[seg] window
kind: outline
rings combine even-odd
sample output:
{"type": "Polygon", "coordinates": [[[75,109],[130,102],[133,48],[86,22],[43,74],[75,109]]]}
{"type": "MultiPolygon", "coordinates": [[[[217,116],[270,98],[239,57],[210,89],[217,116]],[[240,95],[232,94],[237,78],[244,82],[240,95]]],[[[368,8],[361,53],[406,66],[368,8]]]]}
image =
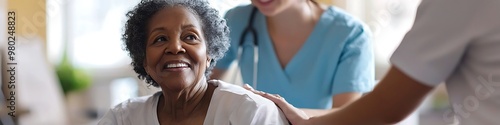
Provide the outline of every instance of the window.
{"type": "MultiPolygon", "coordinates": [[[[70,58],[76,66],[93,69],[122,67],[131,63],[127,54],[123,49],[121,35],[126,18],[125,13],[134,7],[140,0],[109,0],[105,1],[97,0],[76,0],[72,1],[52,0],[47,0],[48,16],[48,37],[49,57],[53,63],[58,63],[63,55],[64,41],[68,44],[68,51],[70,58]]],[[[251,0],[210,0],[212,6],[220,10],[221,17],[228,10],[236,6],[244,4],[249,4],[251,0]]]]}

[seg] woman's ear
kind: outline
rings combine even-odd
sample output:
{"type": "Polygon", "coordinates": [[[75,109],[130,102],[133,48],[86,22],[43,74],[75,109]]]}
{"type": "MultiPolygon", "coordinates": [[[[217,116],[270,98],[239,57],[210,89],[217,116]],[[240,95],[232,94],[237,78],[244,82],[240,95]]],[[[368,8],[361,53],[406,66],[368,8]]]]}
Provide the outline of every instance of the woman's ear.
{"type": "Polygon", "coordinates": [[[207,59],[207,67],[205,68],[209,68],[212,60],[209,56],[207,59]]]}
{"type": "Polygon", "coordinates": [[[146,73],[149,75],[148,69],[147,66],[147,60],[145,58],[143,62],[143,67],[146,73]]]}

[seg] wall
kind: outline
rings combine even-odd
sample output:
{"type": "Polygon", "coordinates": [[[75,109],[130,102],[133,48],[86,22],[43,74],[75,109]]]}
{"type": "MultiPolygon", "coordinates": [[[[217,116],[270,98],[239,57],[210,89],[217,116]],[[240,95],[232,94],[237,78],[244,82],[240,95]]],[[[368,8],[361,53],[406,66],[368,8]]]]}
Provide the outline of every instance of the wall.
{"type": "Polygon", "coordinates": [[[332,5],[334,0],[315,0],[318,2],[330,5],[332,5]]]}
{"type": "Polygon", "coordinates": [[[347,1],[345,0],[315,0],[318,2],[329,5],[333,5],[340,8],[345,9],[346,9],[347,1]]]}
{"type": "Polygon", "coordinates": [[[22,37],[28,40],[35,39],[41,39],[45,49],[46,37],[46,0],[7,0],[8,11],[15,11],[16,15],[16,36],[22,37]]]}

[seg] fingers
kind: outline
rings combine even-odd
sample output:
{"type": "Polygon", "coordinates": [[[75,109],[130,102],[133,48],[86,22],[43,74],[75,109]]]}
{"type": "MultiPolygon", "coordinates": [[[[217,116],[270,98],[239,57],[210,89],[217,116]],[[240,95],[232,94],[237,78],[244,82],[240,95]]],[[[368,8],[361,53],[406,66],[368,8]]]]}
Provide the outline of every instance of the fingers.
{"type": "Polygon", "coordinates": [[[262,94],[266,93],[264,92],[253,89],[250,85],[246,84],[244,84],[243,87],[244,88],[247,90],[248,90],[254,93],[255,94],[261,95],[262,97],[262,94]]]}
{"type": "Polygon", "coordinates": [[[278,95],[273,95],[265,93],[266,94],[262,94],[261,96],[270,100],[276,104],[276,105],[282,109],[289,109],[293,107],[294,106],[291,106],[288,102],[287,103],[285,99],[278,95]]]}
{"type": "Polygon", "coordinates": [[[244,88],[248,90],[253,92],[254,90],[250,85],[246,84],[244,84],[243,87],[244,88]]]}
{"type": "Polygon", "coordinates": [[[281,106],[286,103],[287,104],[285,100],[280,95],[276,94],[269,94],[265,92],[260,91],[253,89],[250,85],[246,84],[244,84],[243,87],[244,88],[247,90],[248,90],[256,94],[261,95],[261,96],[266,98],[278,104],[278,106],[281,106]]]}
{"type": "Polygon", "coordinates": [[[294,107],[290,105],[289,104],[284,98],[277,94],[271,94],[264,92],[255,90],[251,87],[249,85],[245,84],[244,87],[246,89],[253,92],[254,93],[259,95],[270,100],[280,107],[294,107]]]}
{"type": "Polygon", "coordinates": [[[263,93],[261,96],[270,100],[276,104],[282,111],[290,122],[293,124],[301,123],[302,122],[310,118],[308,117],[306,113],[301,110],[288,103],[284,98],[277,94],[273,94],[263,93]]]}
{"type": "Polygon", "coordinates": [[[270,100],[276,104],[283,112],[289,121],[294,124],[301,123],[301,122],[306,120],[310,118],[301,110],[288,103],[284,98],[277,94],[271,94],[253,89],[250,85],[244,83],[243,88],[270,100]]]}
{"type": "Polygon", "coordinates": [[[281,107],[282,106],[286,106],[282,104],[288,104],[281,96],[277,94],[272,94],[264,93],[262,94],[261,95],[261,96],[266,98],[272,101],[277,104],[277,105],[281,107]]]}

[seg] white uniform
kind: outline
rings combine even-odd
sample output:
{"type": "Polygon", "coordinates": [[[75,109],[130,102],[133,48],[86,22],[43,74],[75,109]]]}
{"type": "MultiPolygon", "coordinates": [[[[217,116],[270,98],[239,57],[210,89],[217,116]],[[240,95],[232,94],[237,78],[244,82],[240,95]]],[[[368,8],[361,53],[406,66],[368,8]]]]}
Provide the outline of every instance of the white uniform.
{"type": "Polygon", "coordinates": [[[391,61],[395,66],[411,77],[429,86],[436,86],[445,81],[450,98],[450,103],[453,108],[443,114],[442,119],[450,123],[453,122],[455,117],[462,125],[496,125],[500,124],[500,0],[423,0],[418,9],[416,18],[412,29],[407,33],[400,46],[392,56],[391,61]]]}
{"type": "MultiPolygon", "coordinates": [[[[214,91],[206,117],[203,125],[281,125],[288,124],[286,118],[279,108],[272,102],[260,96],[247,91],[240,87],[219,81],[209,83],[218,86],[214,91]]],[[[157,117],[157,106],[159,98],[162,93],[159,92],[154,95],[130,99],[112,108],[100,121],[97,125],[159,125],[157,117]]]]}

